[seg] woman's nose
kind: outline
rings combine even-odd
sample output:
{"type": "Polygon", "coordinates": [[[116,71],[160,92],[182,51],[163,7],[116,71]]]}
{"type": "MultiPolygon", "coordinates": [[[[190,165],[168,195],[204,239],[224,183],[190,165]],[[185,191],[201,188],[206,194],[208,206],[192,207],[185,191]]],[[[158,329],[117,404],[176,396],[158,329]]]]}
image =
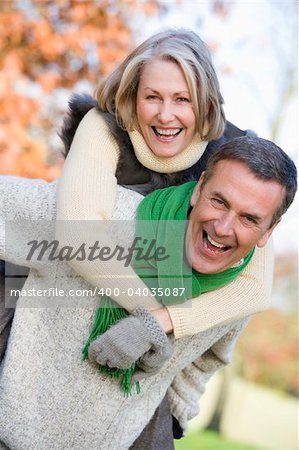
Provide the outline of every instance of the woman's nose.
{"type": "Polygon", "coordinates": [[[162,123],[164,124],[170,122],[174,119],[174,115],[173,106],[170,102],[164,102],[159,105],[159,107],[158,120],[162,123]]]}

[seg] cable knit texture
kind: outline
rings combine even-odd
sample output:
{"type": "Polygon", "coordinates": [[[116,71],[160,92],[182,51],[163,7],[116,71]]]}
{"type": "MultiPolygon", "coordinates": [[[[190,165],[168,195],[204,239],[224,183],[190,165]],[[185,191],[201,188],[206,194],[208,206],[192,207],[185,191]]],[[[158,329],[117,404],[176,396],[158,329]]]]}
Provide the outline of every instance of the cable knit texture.
{"type": "Polygon", "coordinates": [[[146,144],[142,135],[139,131],[135,130],[128,133],[134,148],[136,156],[139,161],[143,166],[160,173],[173,173],[190,167],[198,161],[202,155],[208,143],[207,141],[202,141],[198,134],[189,145],[179,154],[172,157],[163,158],[155,155],[146,144]]]}
{"type": "Polygon", "coordinates": [[[161,327],[153,315],[149,313],[147,309],[142,306],[138,306],[133,312],[132,314],[144,323],[145,328],[149,334],[151,342],[155,345],[159,346],[163,346],[167,341],[167,337],[165,333],[161,328],[161,327]]]}
{"type": "Polygon", "coordinates": [[[149,368],[152,372],[152,364],[157,360],[158,365],[157,369],[171,356],[172,350],[171,342],[153,315],[143,306],[138,306],[131,315],[117,322],[103,334],[91,343],[88,349],[88,356],[91,361],[96,361],[99,365],[122,369],[128,369],[148,351],[151,357],[150,360],[152,363],[149,368]],[[156,358],[153,357],[152,353],[156,354],[156,358]]]}
{"type": "MultiPolygon", "coordinates": [[[[80,123],[64,166],[63,175],[59,183],[57,213],[57,221],[56,235],[61,245],[69,245],[78,249],[83,239],[87,246],[92,246],[102,233],[99,219],[108,219],[112,216],[116,190],[116,169],[119,156],[119,149],[117,144],[101,115],[93,108],[86,115],[80,123]],[[77,180],[85,179],[84,190],[77,180]],[[89,149],[86,156],[85,149],[89,149]]],[[[172,321],[176,338],[202,331],[219,324],[225,323],[233,317],[243,317],[266,309],[269,305],[272,284],[273,264],[273,250],[271,244],[265,249],[257,249],[251,262],[238,279],[229,285],[216,291],[200,295],[198,308],[193,306],[193,300],[182,305],[169,307],[168,311],[172,321]]],[[[117,273],[115,266],[116,262],[88,261],[71,260],[69,265],[87,281],[94,286],[113,289],[116,280],[110,274],[117,273]]],[[[117,285],[121,292],[128,292],[128,288],[132,288],[132,293],[147,287],[141,280],[136,278],[133,270],[129,266],[126,270],[126,278],[117,279],[117,285]]],[[[137,132],[130,132],[130,137],[139,160],[148,167],[147,159],[152,152],[147,147],[141,134],[137,132]]],[[[140,297],[123,294],[117,297],[112,296],[121,306],[132,312],[140,303],[140,297]]],[[[200,158],[206,144],[193,141],[189,150],[190,158],[200,158]]],[[[159,304],[152,296],[142,296],[142,304],[149,309],[160,308],[159,304]]],[[[165,158],[152,162],[153,169],[162,172],[166,162],[165,158]]],[[[176,159],[168,158],[172,172],[182,169],[182,161],[176,166],[176,159]]],[[[181,155],[186,159],[186,168],[190,162],[185,150],[181,155]]]]}
{"type": "MultiPolygon", "coordinates": [[[[173,355],[164,365],[159,373],[144,380],[141,385],[141,394],[126,398],[120,391],[118,381],[99,373],[96,366],[88,362],[80,362],[82,345],[86,341],[98,301],[97,297],[85,296],[63,299],[63,304],[50,293],[43,296],[31,297],[25,294],[20,297],[15,314],[7,351],[0,367],[0,439],[10,448],[18,450],[47,449],[68,450],[124,450],[129,448],[148,422],[174,379],[193,362],[203,358],[198,374],[202,378],[200,392],[209,374],[229,361],[235,340],[248,320],[236,320],[233,316],[230,322],[175,341],[173,355]],[[218,362],[205,364],[203,356],[209,351],[218,362]]],[[[35,257],[28,261],[26,243],[34,236],[41,235],[40,226],[48,239],[54,236],[53,226],[56,212],[56,183],[49,184],[40,180],[30,180],[11,177],[0,177],[0,257],[8,261],[26,265],[32,268],[23,289],[47,289],[51,287],[79,290],[91,288],[88,284],[62,261],[39,260],[35,257]],[[4,228],[6,220],[14,220],[8,224],[10,234],[14,239],[5,242],[4,228]]],[[[140,199],[139,195],[119,188],[114,218],[121,219],[132,217],[140,199]]],[[[186,392],[188,388],[177,383],[173,386],[170,397],[172,412],[177,415],[184,428],[188,419],[194,414],[186,403],[186,409],[182,405],[183,398],[179,391],[186,392]]]]}

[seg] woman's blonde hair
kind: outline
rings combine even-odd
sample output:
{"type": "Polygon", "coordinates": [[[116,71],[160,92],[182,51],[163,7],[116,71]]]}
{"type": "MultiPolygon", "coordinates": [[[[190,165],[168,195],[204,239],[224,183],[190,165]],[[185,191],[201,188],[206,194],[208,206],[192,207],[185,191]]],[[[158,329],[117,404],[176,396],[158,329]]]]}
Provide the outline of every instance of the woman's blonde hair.
{"type": "Polygon", "coordinates": [[[156,34],[145,41],[129,54],[125,60],[102,82],[96,91],[96,95],[100,109],[107,111],[115,115],[120,126],[127,130],[131,130],[138,127],[136,112],[136,100],[138,86],[143,68],[154,59],[160,59],[177,63],[184,74],[190,93],[196,119],[196,128],[201,137],[207,140],[218,139],[223,133],[225,125],[225,117],[222,105],[223,98],[220,92],[219,84],[208,48],[198,35],[190,30],[180,29],[178,30],[169,30],[156,34]]]}

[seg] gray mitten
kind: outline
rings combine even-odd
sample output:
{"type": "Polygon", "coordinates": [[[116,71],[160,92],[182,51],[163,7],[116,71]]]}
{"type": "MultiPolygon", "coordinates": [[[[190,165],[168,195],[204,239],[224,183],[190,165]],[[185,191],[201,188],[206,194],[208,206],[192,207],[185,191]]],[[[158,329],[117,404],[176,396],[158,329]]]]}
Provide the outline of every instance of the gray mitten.
{"type": "Polygon", "coordinates": [[[173,351],[173,347],[171,338],[167,337],[168,341],[168,345],[166,345],[158,349],[151,349],[147,352],[138,360],[136,364],[137,368],[132,377],[132,383],[139,381],[146,378],[154,375],[159,372],[164,363],[172,356],[173,351]]]}
{"type": "Polygon", "coordinates": [[[150,359],[160,366],[172,355],[172,346],[170,341],[165,333],[153,315],[144,306],[138,306],[130,316],[120,321],[99,337],[90,344],[88,352],[89,359],[96,362],[102,366],[106,365],[113,368],[128,369],[132,364],[136,362],[146,353],[150,351],[152,355],[150,359]],[[155,359],[154,355],[157,355],[155,359]]]}

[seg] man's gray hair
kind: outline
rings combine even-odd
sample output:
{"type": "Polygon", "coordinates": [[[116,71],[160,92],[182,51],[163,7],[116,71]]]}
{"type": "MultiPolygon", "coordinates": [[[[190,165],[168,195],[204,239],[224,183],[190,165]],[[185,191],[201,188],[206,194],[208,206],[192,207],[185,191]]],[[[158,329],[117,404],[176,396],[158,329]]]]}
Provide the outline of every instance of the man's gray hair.
{"type": "Polygon", "coordinates": [[[282,149],[272,142],[268,140],[256,137],[243,136],[233,139],[219,147],[211,157],[209,158],[203,180],[203,184],[212,176],[215,165],[220,161],[225,160],[234,160],[239,161],[245,164],[256,178],[265,181],[274,181],[284,187],[285,193],[283,200],[281,204],[273,216],[270,227],[277,223],[281,217],[287,210],[293,201],[297,188],[297,170],[293,161],[282,149]]]}

